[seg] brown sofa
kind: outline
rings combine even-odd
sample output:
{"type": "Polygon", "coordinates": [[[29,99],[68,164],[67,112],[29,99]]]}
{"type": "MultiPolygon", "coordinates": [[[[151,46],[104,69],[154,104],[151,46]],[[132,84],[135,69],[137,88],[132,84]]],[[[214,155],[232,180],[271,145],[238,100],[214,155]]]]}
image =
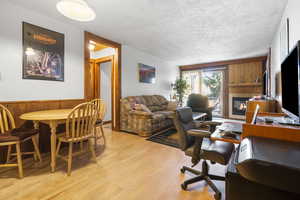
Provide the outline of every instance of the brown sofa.
{"type": "Polygon", "coordinates": [[[158,95],[145,95],[141,96],[131,96],[121,99],[121,130],[124,131],[138,134],[138,135],[146,137],[151,135],[162,130],[167,129],[174,126],[173,123],[172,116],[175,114],[174,109],[170,108],[171,103],[162,96],[158,95]],[[135,110],[137,104],[142,104],[146,106],[150,111],[150,112],[143,111],[139,110],[135,110]]]}

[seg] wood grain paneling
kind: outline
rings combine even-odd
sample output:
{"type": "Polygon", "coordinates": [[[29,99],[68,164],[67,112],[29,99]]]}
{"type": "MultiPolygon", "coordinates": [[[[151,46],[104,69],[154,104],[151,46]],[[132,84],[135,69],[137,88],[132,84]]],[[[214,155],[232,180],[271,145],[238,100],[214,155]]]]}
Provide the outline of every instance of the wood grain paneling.
{"type": "Polygon", "coordinates": [[[228,66],[229,72],[229,93],[233,93],[238,94],[238,93],[257,94],[263,94],[263,69],[264,71],[263,61],[256,61],[258,62],[240,63],[236,64],[232,64],[228,66]]]}
{"type": "Polygon", "coordinates": [[[229,84],[246,85],[251,86],[251,84],[253,85],[262,84],[263,67],[263,63],[261,62],[250,62],[252,63],[247,63],[235,64],[229,65],[229,84]]]}
{"type": "Polygon", "coordinates": [[[263,93],[263,89],[262,87],[258,87],[249,86],[245,87],[229,87],[229,93],[238,94],[242,94],[240,93],[247,94],[257,94],[255,95],[261,94],[263,93]]]}
{"type": "Polygon", "coordinates": [[[239,59],[224,61],[213,62],[209,63],[205,63],[189,65],[184,65],[179,67],[181,71],[197,70],[200,69],[215,66],[213,67],[224,66],[235,64],[249,63],[256,62],[264,62],[267,60],[267,56],[259,56],[261,57],[257,57],[249,58],[239,59]]]}
{"type": "Polygon", "coordinates": [[[12,113],[15,119],[17,127],[22,125],[25,122],[19,118],[20,115],[24,113],[36,111],[54,109],[59,109],[72,108],[81,103],[85,102],[85,100],[83,99],[71,99],[67,100],[53,100],[33,101],[22,101],[0,102],[0,104],[1,104],[8,108],[12,113]]]}

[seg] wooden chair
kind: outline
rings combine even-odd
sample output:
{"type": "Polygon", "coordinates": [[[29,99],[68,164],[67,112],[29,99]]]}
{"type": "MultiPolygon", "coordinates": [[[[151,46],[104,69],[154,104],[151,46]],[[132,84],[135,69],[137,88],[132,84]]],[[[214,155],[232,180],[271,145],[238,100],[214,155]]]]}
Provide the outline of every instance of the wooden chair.
{"type": "Polygon", "coordinates": [[[41,162],[42,161],[38,145],[38,140],[37,142],[39,132],[36,130],[25,129],[23,128],[16,129],[15,124],[14,118],[10,112],[7,108],[0,104],[0,146],[8,146],[8,150],[6,163],[4,164],[0,164],[0,167],[18,167],[19,175],[20,178],[23,178],[23,174],[22,155],[28,155],[32,154],[34,155],[34,159],[36,160],[36,156],[40,161],[41,162]],[[33,144],[35,152],[21,152],[20,144],[31,139],[33,144]],[[16,155],[17,159],[17,163],[10,163],[11,157],[16,155]],[[12,148],[15,144],[16,149],[16,153],[12,153],[12,148]]]}
{"type": "Polygon", "coordinates": [[[58,135],[58,145],[56,153],[56,156],[61,158],[68,163],[68,167],[67,172],[69,177],[71,175],[72,159],[73,156],[78,155],[85,152],[81,151],[73,154],[73,147],[74,143],[81,143],[85,141],[88,141],[89,150],[91,151],[94,161],[96,161],[96,156],[94,148],[92,143],[93,137],[93,129],[98,115],[98,111],[96,106],[90,103],[84,103],[75,107],[68,116],[66,123],[66,133],[58,135]],[[69,143],[69,147],[68,156],[65,157],[58,154],[62,143],[69,143]]]}
{"type": "Polygon", "coordinates": [[[103,138],[104,140],[104,145],[105,143],[105,138],[103,126],[104,119],[106,112],[106,108],[104,100],[100,99],[95,99],[90,102],[93,104],[97,107],[98,111],[98,117],[96,121],[96,123],[94,128],[95,144],[95,148],[97,144],[97,140],[103,138]],[[100,130],[101,134],[99,135],[97,131],[97,127],[100,127],[100,130]]]}

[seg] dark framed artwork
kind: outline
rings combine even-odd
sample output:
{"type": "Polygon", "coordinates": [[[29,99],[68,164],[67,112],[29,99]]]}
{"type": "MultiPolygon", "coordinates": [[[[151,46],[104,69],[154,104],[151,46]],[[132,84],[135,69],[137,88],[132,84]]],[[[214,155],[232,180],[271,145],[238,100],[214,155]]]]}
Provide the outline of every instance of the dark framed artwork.
{"type": "Polygon", "coordinates": [[[23,79],[49,80],[54,81],[64,81],[64,34],[53,31],[37,26],[25,22],[24,21],[22,25],[23,31],[23,79]]]}
{"type": "Polygon", "coordinates": [[[155,67],[150,66],[140,63],[138,64],[139,72],[139,82],[144,83],[153,83],[151,84],[155,83],[156,79],[156,71],[155,67]]]}
{"type": "Polygon", "coordinates": [[[284,60],[289,53],[289,31],[290,27],[289,18],[287,18],[282,25],[280,32],[280,57],[281,63],[284,60]]]}

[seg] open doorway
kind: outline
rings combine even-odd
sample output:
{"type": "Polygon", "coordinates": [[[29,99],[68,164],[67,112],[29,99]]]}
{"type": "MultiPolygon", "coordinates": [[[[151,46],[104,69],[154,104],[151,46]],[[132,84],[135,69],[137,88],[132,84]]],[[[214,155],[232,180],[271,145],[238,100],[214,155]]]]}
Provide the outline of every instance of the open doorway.
{"type": "Polygon", "coordinates": [[[119,130],[120,124],[120,109],[121,87],[121,66],[120,62],[121,58],[121,45],[112,41],[103,38],[95,35],[91,33],[85,32],[85,98],[88,100],[99,98],[103,99],[106,105],[107,111],[104,121],[111,123],[112,130],[119,130]]]}
{"type": "Polygon", "coordinates": [[[100,43],[95,42],[91,40],[90,41],[90,47],[89,45],[90,53],[90,63],[93,65],[95,78],[94,79],[94,91],[95,97],[102,99],[103,99],[106,105],[106,114],[104,119],[104,123],[111,123],[112,121],[112,74],[113,62],[115,54],[115,49],[113,48],[100,43]]]}

